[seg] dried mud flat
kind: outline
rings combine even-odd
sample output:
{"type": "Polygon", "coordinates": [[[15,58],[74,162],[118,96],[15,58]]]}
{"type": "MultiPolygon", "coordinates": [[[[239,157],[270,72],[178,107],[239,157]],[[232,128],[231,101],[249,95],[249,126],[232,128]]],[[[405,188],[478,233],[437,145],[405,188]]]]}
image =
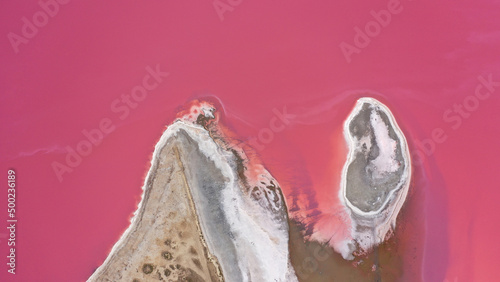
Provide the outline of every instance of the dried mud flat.
{"type": "Polygon", "coordinates": [[[188,281],[223,281],[219,265],[217,259],[209,252],[199,226],[193,201],[185,177],[184,166],[179,156],[179,147],[177,141],[173,141],[164,146],[155,162],[148,177],[144,197],[138,211],[137,215],[129,229],[115,246],[107,260],[92,276],[88,281],[188,281]]]}
{"type": "Polygon", "coordinates": [[[278,183],[256,158],[249,158],[246,154],[250,149],[241,147],[230,138],[225,138],[225,129],[218,126],[218,115],[213,113],[215,109],[208,104],[194,105],[190,112],[178,119],[166,129],[156,146],[151,167],[144,183],[142,199],[129,227],[113,248],[107,259],[95,272],[88,281],[254,281],[297,281],[289,256],[289,233],[287,207],[278,183]]]}
{"type": "Polygon", "coordinates": [[[341,199],[349,210],[353,226],[351,235],[353,240],[344,251],[336,253],[328,243],[308,240],[302,223],[289,218],[286,203],[279,184],[257,159],[247,157],[254,152],[224,135],[226,129],[217,125],[218,117],[209,103],[193,106],[190,111],[167,128],[156,146],[150,168],[144,184],[142,199],[129,227],[114,246],[105,262],[95,271],[88,281],[284,281],[331,281],[334,277],[343,281],[394,281],[398,278],[400,258],[392,255],[397,248],[394,240],[385,241],[387,232],[395,227],[395,220],[406,197],[410,175],[409,159],[406,141],[389,110],[373,98],[362,98],[344,125],[351,150],[343,173],[341,199]],[[369,251],[356,259],[355,249],[369,251]]]}

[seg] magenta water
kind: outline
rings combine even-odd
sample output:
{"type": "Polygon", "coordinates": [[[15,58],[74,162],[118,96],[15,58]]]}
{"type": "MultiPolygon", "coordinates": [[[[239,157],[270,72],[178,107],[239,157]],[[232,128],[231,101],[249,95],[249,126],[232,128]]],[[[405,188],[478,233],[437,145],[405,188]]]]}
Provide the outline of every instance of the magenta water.
{"type": "MultiPolygon", "coordinates": [[[[412,184],[394,236],[400,241],[404,274],[418,281],[493,281],[500,248],[497,220],[499,135],[499,36],[498,4],[491,1],[468,2],[390,1],[332,1],[307,2],[224,1],[230,8],[214,8],[213,2],[126,1],[116,4],[94,1],[59,3],[57,11],[34,2],[7,2],[1,11],[0,115],[2,122],[0,151],[2,172],[5,178],[9,168],[17,173],[17,275],[7,273],[7,228],[0,229],[0,249],[4,262],[0,272],[1,281],[84,281],[100,265],[127,226],[140,198],[142,185],[154,147],[166,125],[173,121],[180,107],[195,98],[212,97],[224,109],[225,123],[242,142],[252,143],[264,165],[282,185],[289,199],[295,197],[312,223],[325,230],[342,231],[334,222],[339,221],[337,191],[346,150],[341,126],[358,98],[369,94],[389,107],[408,140],[415,163],[412,184]],[[79,156],[70,157],[73,149],[79,156]]],[[[0,212],[0,220],[6,224],[7,212],[0,212]]],[[[7,203],[7,193],[1,192],[0,202],[7,203]]]]}

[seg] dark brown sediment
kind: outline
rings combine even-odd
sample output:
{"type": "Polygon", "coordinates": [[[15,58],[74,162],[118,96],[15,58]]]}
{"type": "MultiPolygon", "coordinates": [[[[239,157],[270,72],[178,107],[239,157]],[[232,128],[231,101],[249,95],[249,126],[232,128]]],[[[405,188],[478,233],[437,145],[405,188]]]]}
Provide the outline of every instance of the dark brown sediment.
{"type": "Polygon", "coordinates": [[[327,244],[314,241],[308,241],[304,226],[293,219],[289,220],[290,232],[290,249],[291,261],[300,282],[347,281],[393,281],[416,282],[422,281],[423,242],[425,223],[421,215],[424,203],[424,193],[415,181],[412,181],[407,198],[403,208],[397,218],[396,230],[386,240],[377,247],[364,254],[355,255],[352,261],[345,260],[327,244]],[[377,271],[372,271],[373,264],[378,267],[377,271]]]}
{"type": "Polygon", "coordinates": [[[398,238],[394,236],[390,238],[366,254],[355,255],[354,259],[350,261],[343,258],[342,255],[336,252],[327,244],[308,240],[303,236],[304,232],[302,225],[293,220],[289,220],[290,232],[290,252],[292,265],[300,282],[361,281],[401,281],[403,274],[403,256],[400,251],[401,246],[398,238]]]}

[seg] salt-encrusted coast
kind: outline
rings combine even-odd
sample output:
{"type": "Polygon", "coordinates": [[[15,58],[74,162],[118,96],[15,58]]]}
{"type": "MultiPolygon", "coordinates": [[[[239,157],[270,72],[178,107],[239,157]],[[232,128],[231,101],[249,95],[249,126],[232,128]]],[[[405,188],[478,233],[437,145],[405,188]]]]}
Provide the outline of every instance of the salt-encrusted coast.
{"type": "Polygon", "coordinates": [[[298,281],[291,265],[288,248],[289,234],[287,207],[278,183],[255,158],[246,154],[251,149],[231,140],[226,133],[227,129],[218,124],[218,114],[212,104],[195,101],[164,132],[154,151],[151,167],[145,181],[142,199],[129,227],[116,244],[106,260],[89,279],[89,281],[149,281],[153,280],[182,281],[298,281]]]}
{"type": "Polygon", "coordinates": [[[349,212],[351,219],[351,238],[344,244],[345,248],[341,251],[344,258],[351,259],[355,250],[367,251],[384,241],[390,230],[395,228],[396,218],[407,196],[411,175],[411,162],[408,146],[405,138],[394,117],[389,109],[374,98],[360,98],[344,124],[344,133],[349,149],[348,157],[342,173],[341,188],[339,194],[339,198],[349,212]]]}

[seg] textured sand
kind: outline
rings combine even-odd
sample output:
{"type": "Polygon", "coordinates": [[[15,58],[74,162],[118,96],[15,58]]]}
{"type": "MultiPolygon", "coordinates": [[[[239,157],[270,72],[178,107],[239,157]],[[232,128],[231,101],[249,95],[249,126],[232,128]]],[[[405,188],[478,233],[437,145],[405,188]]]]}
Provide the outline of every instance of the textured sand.
{"type": "Polygon", "coordinates": [[[88,281],[145,281],[156,280],[179,281],[297,281],[289,256],[289,233],[287,209],[279,184],[259,163],[246,157],[245,151],[224,137],[215,122],[212,107],[193,107],[198,116],[190,112],[185,119],[179,119],[168,127],[157,144],[153,157],[152,166],[147,176],[142,200],[129,228],[116,244],[105,262],[88,281]]]}
{"type": "Polygon", "coordinates": [[[176,141],[168,143],[164,146],[155,162],[148,177],[144,197],[133,223],[122,239],[116,244],[107,260],[92,276],[88,281],[153,281],[157,280],[172,281],[223,281],[217,260],[208,250],[199,226],[190,192],[186,182],[184,166],[179,157],[179,145],[176,141]]]}

